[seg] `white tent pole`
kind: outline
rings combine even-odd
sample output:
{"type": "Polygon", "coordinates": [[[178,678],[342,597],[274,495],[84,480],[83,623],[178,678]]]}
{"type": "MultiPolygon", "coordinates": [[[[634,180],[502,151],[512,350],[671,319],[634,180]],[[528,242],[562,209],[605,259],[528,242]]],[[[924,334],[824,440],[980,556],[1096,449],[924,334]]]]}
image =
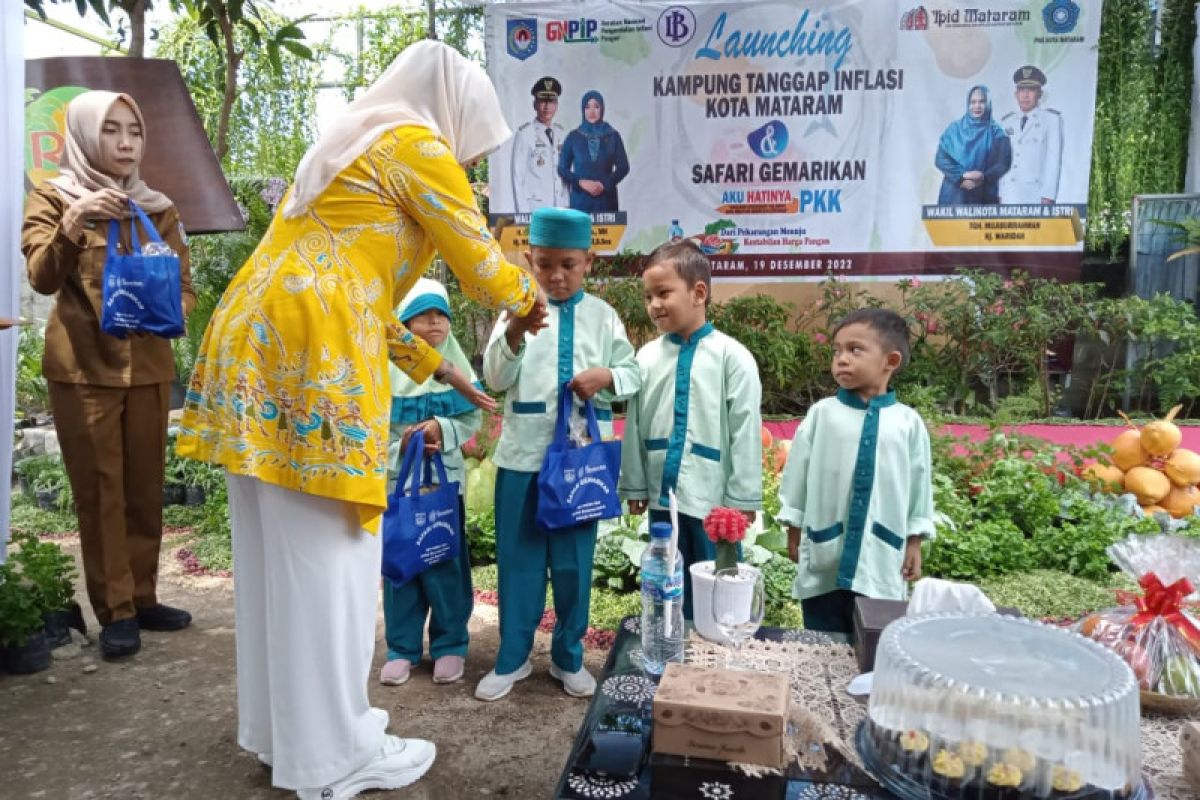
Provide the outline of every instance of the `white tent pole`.
{"type": "MultiPolygon", "coordinates": [[[[20,298],[19,279],[24,270],[19,241],[23,202],[23,152],[24,106],[23,3],[7,2],[0,9],[0,50],[3,54],[3,69],[0,73],[0,317],[19,317],[20,298]]],[[[4,562],[6,541],[10,531],[12,450],[18,328],[0,331],[0,563],[4,562]]]]}

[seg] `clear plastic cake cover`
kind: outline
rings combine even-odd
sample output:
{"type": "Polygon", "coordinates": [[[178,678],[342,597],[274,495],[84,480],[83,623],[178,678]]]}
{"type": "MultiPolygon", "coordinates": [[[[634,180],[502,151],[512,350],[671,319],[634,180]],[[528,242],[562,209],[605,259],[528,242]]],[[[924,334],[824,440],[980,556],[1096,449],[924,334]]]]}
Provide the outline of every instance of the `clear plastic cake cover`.
{"type": "Polygon", "coordinates": [[[941,749],[960,751],[967,743],[978,751],[986,748],[985,770],[1014,752],[1032,755],[1036,763],[1026,768],[1022,783],[1031,796],[1049,796],[1054,771],[1068,770],[1096,789],[1118,791],[1139,785],[1141,766],[1138,687],[1131,669],[1115,654],[1076,634],[1030,620],[984,614],[937,613],[899,619],[884,630],[879,644],[868,716],[883,732],[919,732],[928,738],[930,759],[941,749]]]}

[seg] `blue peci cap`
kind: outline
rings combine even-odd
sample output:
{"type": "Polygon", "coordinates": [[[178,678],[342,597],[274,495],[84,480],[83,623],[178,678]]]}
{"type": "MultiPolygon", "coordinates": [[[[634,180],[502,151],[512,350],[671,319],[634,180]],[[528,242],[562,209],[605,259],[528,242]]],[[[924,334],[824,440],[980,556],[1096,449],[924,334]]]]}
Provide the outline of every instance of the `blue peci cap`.
{"type": "Polygon", "coordinates": [[[591,216],[584,212],[570,209],[546,207],[537,209],[532,214],[529,232],[529,245],[536,247],[590,250],[592,246],[591,216]]]}
{"type": "Polygon", "coordinates": [[[672,529],[671,524],[666,522],[655,522],[650,527],[650,534],[651,538],[664,538],[668,539],[671,537],[672,529]]]}

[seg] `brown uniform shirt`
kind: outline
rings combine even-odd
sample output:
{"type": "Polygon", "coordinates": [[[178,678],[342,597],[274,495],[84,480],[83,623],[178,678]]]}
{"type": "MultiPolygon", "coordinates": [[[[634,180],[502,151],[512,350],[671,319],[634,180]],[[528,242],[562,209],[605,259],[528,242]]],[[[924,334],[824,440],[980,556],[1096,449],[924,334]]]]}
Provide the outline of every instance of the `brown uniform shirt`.
{"type": "MultiPolygon", "coordinates": [[[[51,186],[45,183],[27,197],[21,245],[31,286],[42,295],[56,294],[56,302],[47,324],[43,374],[51,381],[113,387],[125,387],[167,382],[175,377],[173,352],[169,341],[153,335],[133,336],[123,340],[102,333],[100,326],[104,264],[107,253],[108,222],[96,222],[71,241],[62,230],[61,223],[68,202],[51,186]]],[[[148,215],[164,241],[180,256],[183,314],[188,315],[196,300],[191,283],[189,254],[177,211],[173,206],[159,213],[148,215]]],[[[130,253],[130,220],[120,222],[119,252],[130,253]]],[[[148,236],[140,229],[138,238],[144,243],[148,236]]]]}

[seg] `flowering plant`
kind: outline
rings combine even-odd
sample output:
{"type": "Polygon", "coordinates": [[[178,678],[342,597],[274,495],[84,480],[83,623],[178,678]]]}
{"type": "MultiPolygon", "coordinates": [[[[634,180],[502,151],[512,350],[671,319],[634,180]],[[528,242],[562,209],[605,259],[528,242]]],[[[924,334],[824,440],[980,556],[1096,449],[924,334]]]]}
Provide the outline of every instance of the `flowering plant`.
{"type": "Polygon", "coordinates": [[[716,546],[715,570],[736,568],[739,560],[738,546],[745,536],[750,521],[741,511],[726,507],[717,507],[712,509],[703,521],[703,527],[708,537],[716,546]]]}

